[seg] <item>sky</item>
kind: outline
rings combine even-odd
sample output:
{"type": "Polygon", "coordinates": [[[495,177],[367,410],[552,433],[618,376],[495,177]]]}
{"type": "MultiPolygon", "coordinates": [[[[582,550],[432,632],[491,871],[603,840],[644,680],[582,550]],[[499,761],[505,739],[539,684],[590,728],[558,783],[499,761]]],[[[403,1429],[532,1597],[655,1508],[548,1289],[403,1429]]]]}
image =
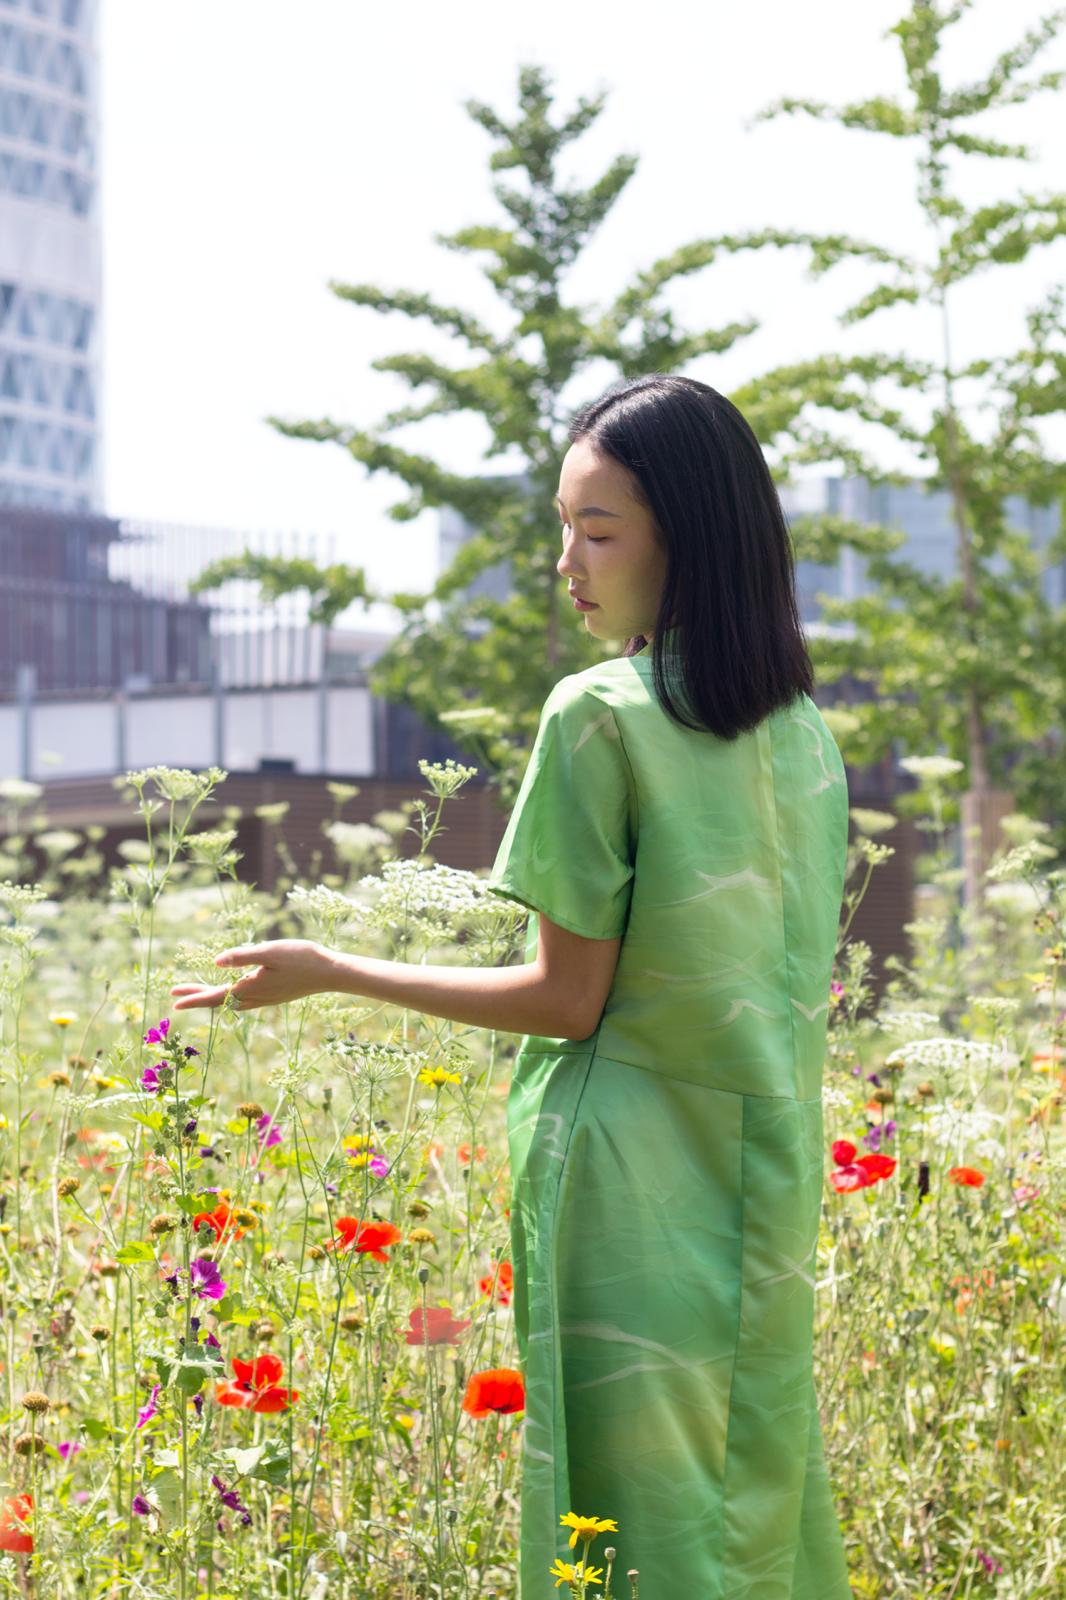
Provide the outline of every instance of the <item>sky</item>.
{"type": "MultiPolygon", "coordinates": [[[[348,0],[102,0],[100,29],[101,191],[104,264],[103,339],[104,510],[110,515],[261,534],[334,536],[338,558],[364,566],[378,591],[429,587],[437,571],[437,511],[397,524],[384,511],[408,492],[400,480],[367,473],[341,446],[284,438],[264,418],[329,419],[372,430],[387,410],[427,396],[370,364],[382,356],[419,349],[461,366],[468,349],[423,321],[352,306],[329,291],[330,280],[416,290],[464,307],[503,333],[509,314],[482,272],[489,260],[444,249],[433,237],[473,223],[504,223],[488,162],[495,143],[463,108],[473,98],[514,119],[519,66],[536,63],[550,74],[559,117],[593,94],[606,94],[604,112],[559,162],[566,182],[593,183],[621,151],[639,156],[638,169],[563,284],[568,301],[602,307],[652,262],[684,243],[721,232],[775,226],[847,232],[928,257],[931,239],[915,198],[910,145],[801,116],[750,124],[753,113],[786,95],[839,103],[903,89],[899,43],[885,32],[905,9],[903,0],[660,1],[646,11],[551,0],[520,8],[482,0],[372,7],[348,0]]],[[[688,328],[756,317],[761,327],[722,356],[703,356],[683,370],[725,392],[774,365],[832,350],[899,349],[921,358],[938,353],[940,331],[929,309],[902,308],[841,331],[835,315],[873,283],[872,269],[851,263],[814,282],[797,250],[729,257],[666,290],[665,300],[688,328]]],[[[956,360],[1009,350],[1024,334],[1024,309],[1066,274],[1063,240],[1021,266],[958,288],[951,314],[956,360]]],[[[1037,162],[971,162],[958,186],[969,202],[1062,187],[1053,157],[1062,90],[988,116],[980,132],[1034,144],[1037,162]]],[[[980,0],[950,35],[943,66],[949,85],[976,79],[1050,7],[1031,0],[980,0]]],[[[490,436],[478,417],[437,418],[395,432],[395,442],[465,473],[514,470],[514,456],[484,457],[490,436]]],[[[615,374],[589,367],[564,398],[575,406],[604,390],[615,374]]],[[[1044,48],[1029,74],[1066,65],[1066,35],[1044,48]]],[[[388,627],[397,614],[377,605],[365,621],[388,627]]],[[[558,520],[546,507],[545,537],[558,540],[558,520]]]]}

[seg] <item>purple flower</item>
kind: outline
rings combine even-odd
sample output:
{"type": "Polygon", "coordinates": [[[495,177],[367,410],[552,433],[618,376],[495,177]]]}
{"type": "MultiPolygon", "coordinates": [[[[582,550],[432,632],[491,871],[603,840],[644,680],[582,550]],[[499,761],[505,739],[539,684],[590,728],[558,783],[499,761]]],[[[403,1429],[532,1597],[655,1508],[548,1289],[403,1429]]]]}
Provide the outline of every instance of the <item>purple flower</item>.
{"type": "Polygon", "coordinates": [[[876,1072],[867,1075],[867,1080],[879,1087],[881,1086],[881,1081],[876,1072]]]}
{"type": "Polygon", "coordinates": [[[196,1056],[199,1056],[200,1052],[194,1047],[190,1045],[183,1046],[183,1053],[186,1059],[196,1056]]]}
{"type": "Polygon", "coordinates": [[[227,1490],[221,1479],[216,1475],[212,1475],[211,1480],[212,1484],[216,1489],[223,1504],[228,1508],[241,1513],[241,1520],[244,1525],[249,1525],[251,1521],[251,1514],[242,1502],[239,1493],[235,1488],[227,1490]]]}
{"type": "Polygon", "coordinates": [[[205,1341],[206,1344],[216,1349],[221,1349],[220,1343],[212,1332],[208,1332],[205,1341]]]}
{"type": "Polygon", "coordinates": [[[989,1556],[982,1549],[977,1549],[975,1553],[989,1573],[1001,1573],[1003,1569],[1002,1565],[989,1556]]]}
{"type": "MultiPolygon", "coordinates": [[[[219,1159],[215,1150],[211,1145],[201,1147],[199,1153],[202,1158],[210,1158],[219,1159]]],[[[216,1191],[208,1191],[211,1192],[218,1192],[216,1191]]]]}
{"type": "Polygon", "coordinates": [[[892,1137],[897,1125],[894,1120],[890,1119],[882,1125],[873,1125],[862,1137],[862,1141],[870,1150],[877,1151],[884,1140],[885,1143],[892,1137]]]}
{"type": "Polygon", "coordinates": [[[132,1503],[132,1509],[134,1513],[140,1516],[146,1516],[151,1513],[152,1507],[143,1495],[138,1494],[134,1496],[132,1503]]]}
{"type": "Polygon", "coordinates": [[[837,981],[832,981],[830,987],[831,994],[838,995],[844,993],[844,985],[837,981]]]}
{"type": "Polygon", "coordinates": [[[377,1176],[382,1177],[386,1175],[389,1170],[389,1164],[382,1156],[375,1156],[368,1164],[371,1171],[377,1176]]]}
{"type": "Polygon", "coordinates": [[[183,1127],[183,1137],[191,1137],[195,1134],[197,1126],[197,1119],[192,1119],[183,1127]]]}
{"type": "Polygon", "coordinates": [[[221,1299],[226,1293],[227,1285],[223,1280],[216,1264],[206,1256],[194,1259],[190,1268],[190,1281],[199,1298],[217,1300],[221,1299]]]}
{"type": "Polygon", "coordinates": [[[156,1413],[156,1398],[162,1385],[157,1382],[153,1387],[147,1404],[138,1411],[137,1429],[143,1427],[156,1413]]]}
{"type": "Polygon", "coordinates": [[[150,1029],[143,1037],[145,1044],[165,1044],[169,1026],[169,1019],[165,1018],[155,1027],[150,1029]]]}
{"type": "Polygon", "coordinates": [[[172,1295],[176,1296],[178,1292],[178,1287],[179,1275],[177,1269],[173,1273],[164,1276],[163,1280],[168,1286],[172,1295]]]}
{"type": "Polygon", "coordinates": [[[74,1453],[80,1451],[83,1447],[79,1442],[73,1441],[62,1441],[56,1446],[61,1457],[64,1461],[68,1461],[74,1453]]]}
{"type": "Polygon", "coordinates": [[[282,1130],[274,1123],[272,1118],[267,1112],[256,1121],[257,1130],[259,1134],[261,1151],[275,1146],[281,1142],[282,1130]]]}
{"type": "Polygon", "coordinates": [[[139,1080],[139,1085],[144,1092],[150,1094],[155,1094],[161,1091],[165,1086],[165,1080],[160,1074],[158,1066],[148,1066],[144,1070],[139,1080]]]}
{"type": "Polygon", "coordinates": [[[197,1414],[198,1418],[201,1417],[204,1401],[202,1393],[197,1392],[193,1397],[193,1401],[197,1414]]]}

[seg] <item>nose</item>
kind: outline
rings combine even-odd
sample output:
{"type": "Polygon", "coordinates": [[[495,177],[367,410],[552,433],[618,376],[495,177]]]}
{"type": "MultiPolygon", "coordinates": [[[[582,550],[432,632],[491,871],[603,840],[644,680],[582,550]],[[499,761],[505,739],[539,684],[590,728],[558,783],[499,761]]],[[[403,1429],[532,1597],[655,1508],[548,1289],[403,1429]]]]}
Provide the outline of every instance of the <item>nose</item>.
{"type": "Polygon", "coordinates": [[[557,572],[563,577],[573,576],[580,579],[581,575],[571,560],[571,545],[568,544],[564,533],[564,545],[563,552],[557,563],[557,572]]]}

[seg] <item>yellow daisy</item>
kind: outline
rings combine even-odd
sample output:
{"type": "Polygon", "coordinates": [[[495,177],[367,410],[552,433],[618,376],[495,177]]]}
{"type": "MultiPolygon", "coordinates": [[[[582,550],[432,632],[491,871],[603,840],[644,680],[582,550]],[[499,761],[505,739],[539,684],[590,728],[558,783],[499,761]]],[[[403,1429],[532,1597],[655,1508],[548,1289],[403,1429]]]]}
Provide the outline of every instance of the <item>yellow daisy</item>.
{"type": "Polygon", "coordinates": [[[78,1020],[77,1014],[72,1012],[54,1012],[49,1014],[49,1021],[55,1025],[64,1028],[69,1026],[78,1020]]]}
{"type": "Polygon", "coordinates": [[[567,1513],[560,1516],[561,1523],[574,1528],[568,1544],[574,1548],[578,1539],[590,1539],[603,1531],[617,1531],[617,1523],[612,1519],[598,1519],[594,1517],[582,1517],[574,1513],[567,1513]]]}
{"type": "Polygon", "coordinates": [[[586,1571],[580,1561],[575,1564],[564,1563],[560,1558],[556,1558],[555,1562],[550,1570],[549,1575],[556,1578],[556,1588],[564,1581],[574,1585],[583,1578],[586,1584],[591,1583],[602,1583],[603,1570],[590,1567],[586,1571]]]}
{"type": "Polygon", "coordinates": [[[446,1083],[458,1084],[462,1081],[460,1074],[448,1072],[445,1068],[439,1066],[429,1069],[425,1069],[418,1074],[419,1081],[430,1085],[442,1085],[446,1083]]]}

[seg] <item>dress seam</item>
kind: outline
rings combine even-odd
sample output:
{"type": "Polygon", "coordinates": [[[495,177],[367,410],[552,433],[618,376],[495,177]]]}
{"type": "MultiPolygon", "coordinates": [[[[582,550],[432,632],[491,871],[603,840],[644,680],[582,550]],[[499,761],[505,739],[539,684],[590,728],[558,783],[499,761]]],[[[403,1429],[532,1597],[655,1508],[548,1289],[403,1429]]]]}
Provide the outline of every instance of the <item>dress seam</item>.
{"type": "Polygon", "coordinates": [[[773,800],[776,841],[777,880],[781,910],[781,936],[785,967],[788,999],[789,1038],[791,1055],[791,1075],[793,1083],[797,1082],[800,1071],[795,1032],[795,1016],[792,1004],[792,975],[790,949],[785,909],[783,845],[777,796],[773,735],[772,730],[768,727],[766,740],[769,754],[770,780],[770,792],[773,800]]]}
{"type": "Polygon", "coordinates": [[[729,1489],[731,1462],[729,1451],[734,1419],[733,1395],[740,1358],[744,1303],[744,1263],[746,1236],[746,1196],[744,1178],[746,1143],[746,1106],[741,1111],[740,1163],[739,1188],[741,1209],[740,1252],[738,1267],[738,1300],[736,1330],[734,1338],[734,1356],[727,1403],[726,1436],[724,1446],[721,1502],[722,1510],[721,1544],[722,1554],[721,1570],[722,1590],[717,1600],[726,1600],[728,1572],[727,1562],[731,1551],[727,1522],[730,1502],[729,1489]]]}

